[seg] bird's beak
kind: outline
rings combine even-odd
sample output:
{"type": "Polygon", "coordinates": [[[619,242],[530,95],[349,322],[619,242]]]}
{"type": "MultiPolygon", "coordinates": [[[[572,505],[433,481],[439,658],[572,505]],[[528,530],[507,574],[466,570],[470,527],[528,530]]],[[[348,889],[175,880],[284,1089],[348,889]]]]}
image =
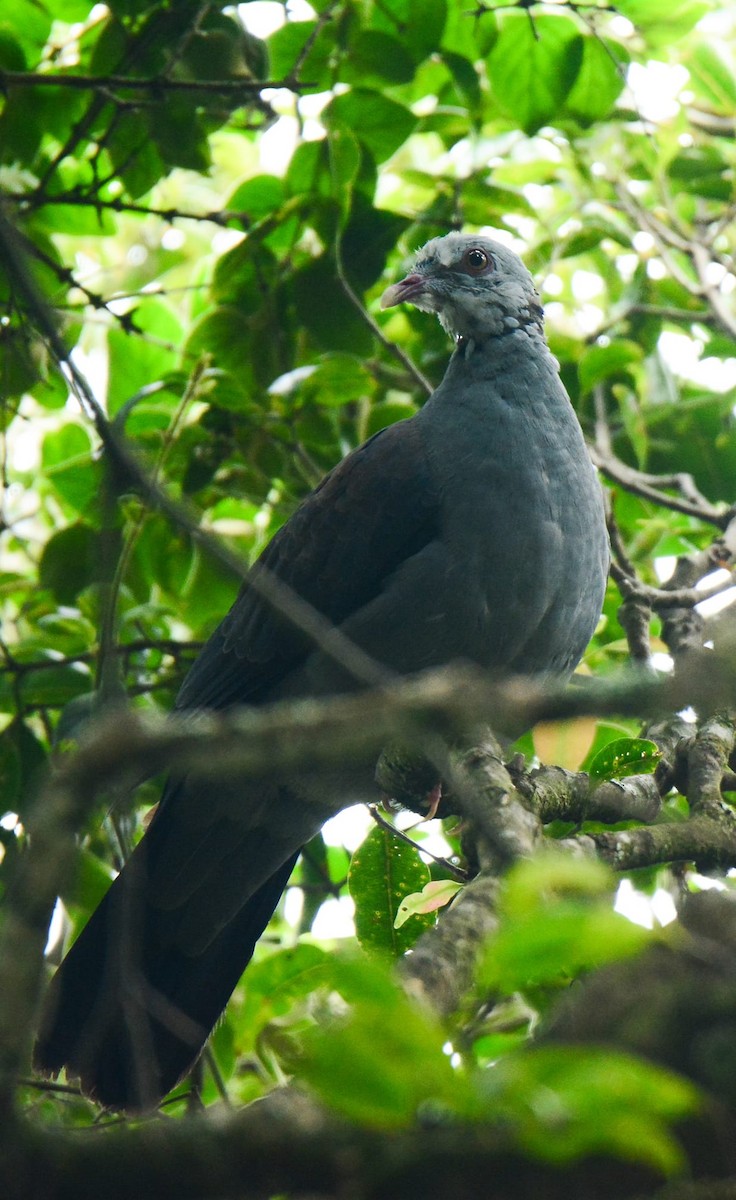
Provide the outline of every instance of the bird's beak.
{"type": "Polygon", "coordinates": [[[426,290],[427,281],[425,276],[418,274],[410,274],[402,280],[389,286],[381,296],[380,305],[381,309],[392,307],[404,302],[412,302],[426,290]]]}

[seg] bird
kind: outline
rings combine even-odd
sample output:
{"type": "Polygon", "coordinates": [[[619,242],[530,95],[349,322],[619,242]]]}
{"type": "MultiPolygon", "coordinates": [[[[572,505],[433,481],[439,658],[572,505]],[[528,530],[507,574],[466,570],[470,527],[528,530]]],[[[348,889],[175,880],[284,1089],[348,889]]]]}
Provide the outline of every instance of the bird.
{"type": "MultiPolygon", "coordinates": [[[[275,578],[387,672],[402,677],[458,660],[497,673],[566,679],[581,659],[601,614],[609,557],[602,493],[579,423],[545,338],[541,303],[529,271],[514,251],[487,234],[453,232],[432,239],[416,254],[409,273],[382,293],[383,309],[406,303],[437,316],[455,344],[443,380],[415,415],[388,426],[351,451],[301,503],[256,560],[235,601],[195,661],[179,692],[175,708],[184,713],[352,692],[364,685],[345,661],[313,641],[262,595],[258,576],[275,578]]],[[[43,1008],[33,1061],[41,1073],[79,1078],[82,1091],[107,1110],[150,1111],[183,1079],[201,1054],[281,897],[301,850],[335,809],[376,784],[348,768],[329,777],[218,781],[172,772],[148,829],[54,975],[43,1008]]]]}

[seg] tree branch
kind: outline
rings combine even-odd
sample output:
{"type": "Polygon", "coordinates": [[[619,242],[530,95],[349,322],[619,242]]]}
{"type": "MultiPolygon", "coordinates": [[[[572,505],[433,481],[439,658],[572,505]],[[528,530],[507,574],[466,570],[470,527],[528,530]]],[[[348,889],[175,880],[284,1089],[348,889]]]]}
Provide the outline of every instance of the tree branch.
{"type": "MultiPolygon", "coordinates": [[[[684,821],[614,832],[605,832],[582,836],[573,842],[582,848],[595,853],[617,871],[628,871],[665,863],[694,862],[701,872],[716,869],[726,870],[736,866],[736,827],[732,813],[724,811],[720,819],[703,816],[684,821]]],[[[571,846],[573,841],[565,841],[562,845],[571,846]]]]}
{"type": "Polygon", "coordinates": [[[104,93],[108,96],[114,91],[142,91],[150,93],[154,98],[163,96],[168,92],[201,93],[215,96],[239,94],[257,94],[264,89],[284,89],[297,92],[310,85],[306,83],[297,83],[293,79],[273,80],[233,79],[194,80],[174,79],[163,76],[141,78],[113,74],[102,76],[79,74],[53,74],[45,72],[23,72],[0,70],[0,90],[5,91],[25,87],[57,87],[78,90],[88,90],[104,93]]]}
{"type": "MultiPolygon", "coordinates": [[[[710,711],[736,699],[736,675],[729,664],[705,653],[694,657],[683,674],[661,680],[627,676],[578,688],[549,687],[530,680],[494,681],[481,671],[456,668],[433,672],[360,694],[217,713],[198,713],[161,720],[128,712],[112,712],[86,728],[77,750],[61,759],[26,820],[30,841],[8,901],[7,915],[0,934],[0,960],[7,964],[0,1001],[0,1087],[6,1095],[25,1066],[41,980],[41,964],[47,924],[57,895],[65,889],[75,866],[74,836],[100,793],[119,780],[137,784],[141,778],[175,763],[179,770],[215,780],[240,775],[260,779],[317,770],[340,763],[366,764],[374,761],[384,743],[397,738],[421,752],[435,754],[438,739],[471,741],[482,725],[504,726],[511,716],[520,729],[538,721],[583,714],[678,710],[688,703],[704,703],[710,711]]],[[[475,829],[481,866],[496,872],[519,855],[529,853],[538,832],[537,820],[518,802],[514,784],[496,753],[475,752],[449,780],[475,829]]],[[[705,815],[689,822],[580,840],[620,869],[683,858],[720,866],[736,863],[736,832],[729,812],[715,821],[705,815]]],[[[347,793],[335,809],[356,799],[347,793]]],[[[457,975],[455,987],[462,989],[464,976],[457,975]]]]}
{"type": "Polygon", "coordinates": [[[632,1184],[653,1187],[659,1176],[600,1154],[595,1161],[558,1167],[551,1182],[548,1164],[534,1160],[518,1149],[514,1128],[491,1119],[471,1124],[449,1118],[410,1128],[358,1128],[325,1111],[300,1094],[284,1089],[245,1109],[208,1118],[161,1121],[136,1128],[125,1126],[102,1130],[80,1130],[67,1135],[21,1127],[0,1162],[0,1184],[4,1200],[99,1200],[120,1200],[155,1196],[157,1200],[220,1200],[225,1196],[245,1200],[268,1200],[275,1195],[320,1200],[416,1200],[431,1194],[452,1200],[475,1196],[546,1200],[587,1200],[604,1187],[609,1200],[630,1196],[632,1184]]]}
{"type": "Polygon", "coordinates": [[[604,781],[596,785],[585,772],[572,772],[558,766],[543,766],[517,778],[517,786],[530,806],[544,824],[556,821],[579,823],[595,821],[611,824],[630,820],[651,822],[659,815],[662,801],[659,787],[653,774],[632,776],[619,780],[604,781]]]}
{"type": "Polygon", "coordinates": [[[670,495],[660,489],[669,486],[680,486],[684,477],[680,475],[659,477],[646,474],[631,468],[612,455],[605,453],[598,447],[589,447],[593,464],[610,479],[630,492],[665,508],[691,516],[724,530],[736,514],[734,508],[715,507],[703,498],[697,501],[670,495]]]}

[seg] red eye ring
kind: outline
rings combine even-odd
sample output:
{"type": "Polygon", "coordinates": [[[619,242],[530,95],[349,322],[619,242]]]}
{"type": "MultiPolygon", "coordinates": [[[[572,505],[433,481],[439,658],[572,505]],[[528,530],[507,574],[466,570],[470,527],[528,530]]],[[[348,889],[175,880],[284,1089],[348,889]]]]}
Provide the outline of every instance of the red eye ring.
{"type": "Polygon", "coordinates": [[[470,272],[475,274],[479,274],[486,270],[490,264],[490,260],[489,256],[485,251],[478,247],[473,247],[467,251],[464,257],[465,264],[470,272]]]}

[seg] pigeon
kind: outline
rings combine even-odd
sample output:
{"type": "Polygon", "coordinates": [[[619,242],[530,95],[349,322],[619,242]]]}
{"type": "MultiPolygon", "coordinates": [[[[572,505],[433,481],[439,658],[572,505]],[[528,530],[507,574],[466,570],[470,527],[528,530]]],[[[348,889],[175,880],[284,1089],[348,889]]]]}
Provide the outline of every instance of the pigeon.
{"type": "MultiPolygon", "coordinates": [[[[258,575],[276,578],[390,675],[403,676],[459,660],[501,674],[566,679],[582,657],[600,616],[608,567],[608,545],[601,491],[579,424],[545,339],[542,308],[530,274],[515,252],[484,234],[453,232],[430,241],[417,253],[410,274],[384,291],[383,309],[406,303],[436,315],[456,345],[443,380],[419,412],[380,431],[346,456],[302,503],[264,549],[230,610],[204,647],[183,684],[175,706],[182,712],[345,694],[366,685],[343,657],[316,643],[262,595],[258,575]]],[[[372,794],[372,771],[346,769],[317,777],[207,780],[172,772],[149,828],[55,974],[46,996],[34,1055],[38,1071],[79,1078],[83,1092],[107,1109],[140,1112],[152,1109],[190,1071],[253,954],[289,880],[300,851],[336,809],[372,794]]]]}

